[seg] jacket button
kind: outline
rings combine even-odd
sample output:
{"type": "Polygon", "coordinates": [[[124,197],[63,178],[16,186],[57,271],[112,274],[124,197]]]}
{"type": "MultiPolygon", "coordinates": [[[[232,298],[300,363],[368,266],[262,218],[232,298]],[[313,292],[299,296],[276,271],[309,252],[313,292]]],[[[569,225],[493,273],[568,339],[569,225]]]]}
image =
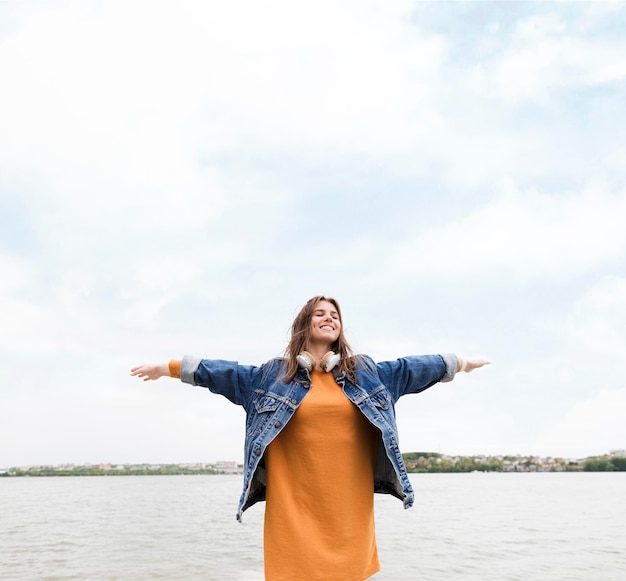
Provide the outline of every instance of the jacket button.
{"type": "Polygon", "coordinates": [[[293,399],[292,398],[291,403],[295,405],[296,403],[297,405],[297,400],[295,399],[293,399]]]}
{"type": "Polygon", "coordinates": [[[261,452],[260,449],[256,449],[255,452],[255,453],[257,456],[260,455],[261,452]]]}
{"type": "Polygon", "coordinates": [[[279,428],[281,425],[281,423],[277,421],[275,424],[275,428],[279,428]]]}

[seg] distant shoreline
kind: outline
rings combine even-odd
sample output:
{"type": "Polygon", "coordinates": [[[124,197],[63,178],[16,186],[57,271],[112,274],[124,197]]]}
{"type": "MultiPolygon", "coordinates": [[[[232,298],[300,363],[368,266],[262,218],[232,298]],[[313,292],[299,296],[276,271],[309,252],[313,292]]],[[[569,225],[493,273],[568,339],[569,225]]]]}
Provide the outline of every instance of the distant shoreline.
{"type": "Polygon", "coordinates": [[[608,454],[577,459],[532,456],[508,455],[488,456],[484,455],[468,456],[451,456],[443,454],[427,452],[415,452],[402,454],[408,473],[452,473],[485,472],[571,472],[592,471],[596,472],[617,471],[626,471],[626,454],[624,450],[615,450],[608,454]]]}
{"type": "MultiPolygon", "coordinates": [[[[605,455],[588,457],[583,459],[572,459],[531,456],[486,456],[482,455],[470,456],[449,456],[444,454],[429,452],[412,452],[402,454],[408,473],[528,472],[617,472],[626,471],[626,455],[623,450],[617,450],[605,455]]],[[[33,465],[0,469],[0,477],[110,476],[175,475],[208,475],[243,474],[243,465],[230,461],[213,463],[149,464],[91,464],[33,465]]]]}

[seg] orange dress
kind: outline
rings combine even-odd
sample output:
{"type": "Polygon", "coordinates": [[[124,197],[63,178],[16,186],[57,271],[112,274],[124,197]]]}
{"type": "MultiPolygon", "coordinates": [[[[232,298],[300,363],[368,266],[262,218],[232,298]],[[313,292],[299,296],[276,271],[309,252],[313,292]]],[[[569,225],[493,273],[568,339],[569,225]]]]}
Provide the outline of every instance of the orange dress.
{"type": "Polygon", "coordinates": [[[265,461],[267,479],[264,536],[265,577],[267,581],[362,581],[380,570],[374,530],[374,505],[373,478],[378,432],[344,394],[331,373],[315,371],[311,374],[312,387],[287,425],[267,449],[265,461]]]}

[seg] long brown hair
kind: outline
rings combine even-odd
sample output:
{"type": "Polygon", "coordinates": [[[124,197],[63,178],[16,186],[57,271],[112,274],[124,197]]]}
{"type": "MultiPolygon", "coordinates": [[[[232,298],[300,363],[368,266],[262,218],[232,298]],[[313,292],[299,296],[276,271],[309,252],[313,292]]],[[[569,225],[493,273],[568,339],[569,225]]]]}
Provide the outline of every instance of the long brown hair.
{"type": "Polygon", "coordinates": [[[307,301],[294,320],[292,324],[290,340],[284,355],[286,367],[284,377],[285,382],[293,381],[298,371],[299,367],[296,357],[305,350],[311,336],[311,320],[317,304],[321,301],[327,301],[334,306],[338,314],[341,325],[339,337],[331,346],[331,350],[340,355],[341,359],[337,366],[339,374],[346,374],[351,381],[356,381],[355,369],[356,365],[354,354],[344,335],[343,328],[343,323],[340,306],[336,299],[323,296],[315,296],[307,301]]]}

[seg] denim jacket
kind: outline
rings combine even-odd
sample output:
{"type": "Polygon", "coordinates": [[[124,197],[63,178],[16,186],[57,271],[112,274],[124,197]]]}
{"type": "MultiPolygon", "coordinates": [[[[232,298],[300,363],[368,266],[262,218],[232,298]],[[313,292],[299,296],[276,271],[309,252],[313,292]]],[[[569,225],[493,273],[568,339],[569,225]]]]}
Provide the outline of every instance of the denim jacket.
{"type": "MultiPolygon", "coordinates": [[[[287,424],[310,389],[311,382],[309,372],[301,368],[292,382],[284,383],[282,379],[282,359],[273,359],[260,366],[248,366],[229,361],[201,359],[185,355],[182,362],[180,377],[183,382],[206,387],[212,392],[224,396],[234,403],[245,408],[246,414],[244,484],[236,519],[241,520],[242,512],[257,502],[265,500],[266,481],[263,457],[267,447],[287,424]]],[[[336,382],[350,400],[380,432],[380,437],[374,475],[374,492],[388,493],[402,500],[406,509],[413,505],[414,495],[400,451],[394,405],[401,396],[412,393],[418,393],[439,382],[452,381],[459,363],[455,354],[404,357],[394,361],[376,363],[366,355],[357,356],[356,382],[351,382],[345,374],[340,375],[334,372],[336,382]]]]}

